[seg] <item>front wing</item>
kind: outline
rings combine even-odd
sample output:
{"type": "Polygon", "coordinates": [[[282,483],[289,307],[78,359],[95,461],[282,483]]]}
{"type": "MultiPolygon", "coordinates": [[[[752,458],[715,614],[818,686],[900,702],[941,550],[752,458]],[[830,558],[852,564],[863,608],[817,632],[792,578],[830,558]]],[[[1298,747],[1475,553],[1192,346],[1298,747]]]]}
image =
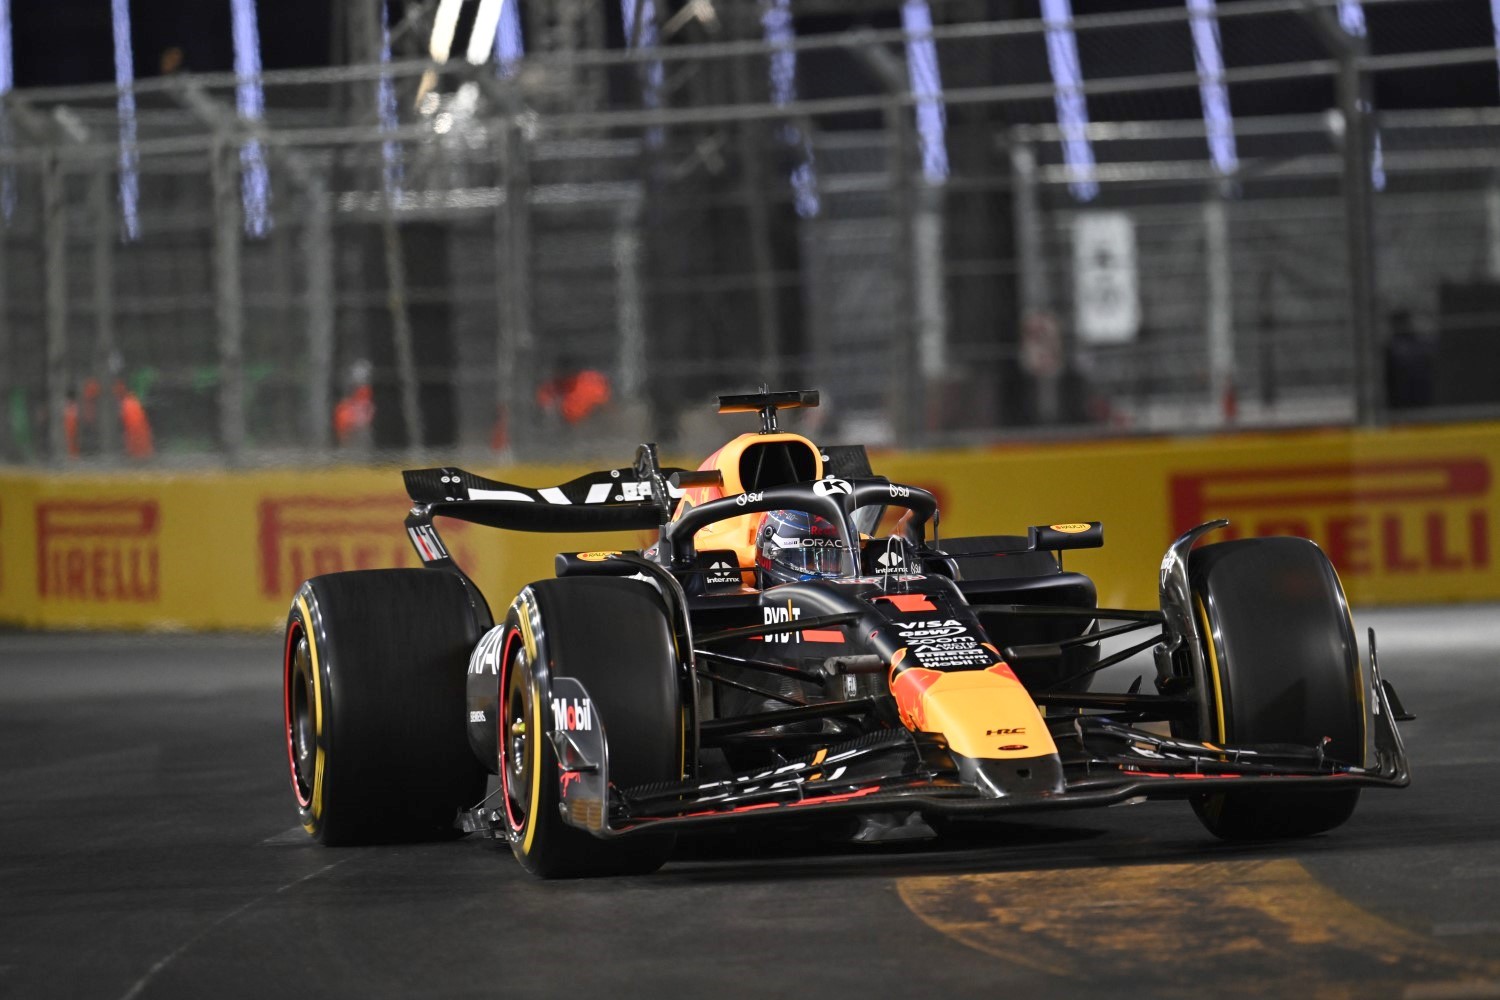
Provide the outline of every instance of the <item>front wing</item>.
{"type": "MultiPolygon", "coordinates": [[[[1324,758],[1321,748],[1284,745],[1224,746],[1170,738],[1116,723],[1100,715],[1071,717],[1055,735],[1062,763],[1062,786],[984,790],[962,775],[973,772],[938,737],[899,729],[881,730],[780,765],[719,780],[618,789],[609,784],[607,742],[602,720],[595,716],[592,729],[550,733],[559,761],[560,807],[565,821],[602,838],[626,837],[644,831],[683,830],[797,819],[816,814],[900,809],[959,816],[980,816],[1111,805],[1149,798],[1182,798],[1214,791],[1300,787],[1331,790],[1351,786],[1405,787],[1410,779],[1407,757],[1386,690],[1377,680],[1373,710],[1373,766],[1357,767],[1324,758]]],[[[494,830],[496,818],[482,807],[462,816],[462,828],[471,831],[494,830]]],[[[571,678],[554,678],[554,697],[587,698],[583,686],[571,678]]]]}

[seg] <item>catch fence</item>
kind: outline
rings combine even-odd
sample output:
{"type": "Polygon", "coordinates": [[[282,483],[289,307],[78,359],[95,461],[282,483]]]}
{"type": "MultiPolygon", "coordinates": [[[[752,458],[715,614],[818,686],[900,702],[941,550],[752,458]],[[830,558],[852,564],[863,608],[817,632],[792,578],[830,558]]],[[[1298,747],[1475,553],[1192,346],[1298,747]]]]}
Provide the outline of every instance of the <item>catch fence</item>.
{"type": "Polygon", "coordinates": [[[472,461],[620,456],[641,439],[689,452],[712,446],[721,429],[707,409],[714,393],[765,384],[822,387],[828,406],[793,419],[824,436],[915,447],[1035,437],[1386,421],[1491,406],[1447,346],[1488,331],[1500,263],[1500,88],[1487,6],[1454,0],[1365,0],[1360,31],[1338,20],[1348,3],[1248,0],[1209,16],[1181,6],[1124,14],[880,29],[766,40],[758,14],[652,49],[536,53],[511,70],[413,61],[265,74],[260,117],[239,115],[233,75],[174,76],[137,82],[128,100],[108,86],[8,94],[0,127],[0,460],[45,464],[248,464],[436,456],[472,461]],[[555,401],[583,370],[606,378],[611,400],[580,417],[555,401]],[[132,416],[118,405],[115,386],[142,402],[154,438],[150,457],[131,458],[132,416]],[[1398,106],[1427,78],[1461,81],[1419,107],[1398,106]],[[1201,48],[1208,29],[1221,47],[1217,69],[1201,48]],[[1202,115],[1219,93],[1233,120],[1202,115]]]}

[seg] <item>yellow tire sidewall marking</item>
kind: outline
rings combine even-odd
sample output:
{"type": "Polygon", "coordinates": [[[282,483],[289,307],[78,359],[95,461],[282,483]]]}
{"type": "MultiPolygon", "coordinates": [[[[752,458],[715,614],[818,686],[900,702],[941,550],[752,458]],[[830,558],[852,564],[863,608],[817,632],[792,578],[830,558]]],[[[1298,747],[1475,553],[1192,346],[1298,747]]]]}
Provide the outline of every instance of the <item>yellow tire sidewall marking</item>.
{"type": "MultiPolygon", "coordinates": [[[[308,644],[313,671],[313,680],[316,745],[315,770],[310,809],[314,821],[321,817],[323,780],[325,765],[323,715],[321,693],[321,672],[319,652],[311,613],[305,597],[298,595],[296,602],[301,614],[304,634],[308,644]]],[[[313,824],[303,824],[310,829],[313,824]]]]}
{"type": "Polygon", "coordinates": [[[534,665],[537,661],[537,644],[531,619],[531,609],[528,601],[522,600],[517,603],[518,617],[520,623],[523,640],[529,660],[534,665]]]}
{"type": "Polygon", "coordinates": [[[1222,692],[1221,671],[1211,625],[1201,596],[1195,596],[1194,600],[1204,629],[1203,639],[1208,653],[1209,669],[1213,686],[1215,707],[1217,719],[1217,739],[1221,744],[1228,741],[1222,692]]]}
{"type": "Polygon", "coordinates": [[[531,785],[528,807],[520,847],[522,854],[531,854],[534,844],[540,806],[541,776],[541,741],[545,735],[541,723],[541,694],[535,672],[538,661],[538,647],[531,616],[531,604],[526,598],[529,588],[516,601],[514,607],[519,624],[526,656],[523,701],[529,695],[531,706],[527,747],[527,770],[531,785]]]}
{"type": "Polygon", "coordinates": [[[531,785],[530,799],[522,845],[522,852],[529,855],[532,851],[538,822],[540,805],[540,794],[543,778],[541,771],[541,741],[544,737],[541,721],[541,694],[533,672],[526,680],[527,688],[531,693],[531,719],[528,725],[533,735],[527,741],[528,769],[531,785]]]}

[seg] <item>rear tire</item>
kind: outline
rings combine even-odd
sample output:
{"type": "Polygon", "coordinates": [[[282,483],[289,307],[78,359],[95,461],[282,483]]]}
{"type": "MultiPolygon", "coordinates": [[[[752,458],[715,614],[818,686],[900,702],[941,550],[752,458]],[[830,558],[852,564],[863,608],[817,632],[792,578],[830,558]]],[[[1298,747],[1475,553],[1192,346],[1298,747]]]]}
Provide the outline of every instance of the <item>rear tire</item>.
{"type": "Polygon", "coordinates": [[[469,749],[465,726],[465,682],[469,653],[491,621],[483,598],[459,575],[435,570],[393,569],[328,574],[304,582],[288,616],[284,650],[284,715],[293,789],[304,830],[326,845],[349,845],[453,837],[456,812],[482,798],[488,773],[469,749]]]}
{"type": "Polygon", "coordinates": [[[545,733],[551,728],[544,699],[552,677],[572,677],[584,685],[607,738],[609,782],[619,788],[681,780],[684,772],[684,721],[674,637],[663,601],[647,583],[601,576],[540,581],[525,589],[507,614],[499,681],[498,740],[506,826],[514,855],[530,873],[547,879],[647,874],[661,868],[676,845],[673,835],[636,834],[622,840],[605,840],[564,822],[560,814],[559,769],[554,748],[545,733]]]}
{"type": "MultiPolygon", "coordinates": [[[[1280,537],[1236,540],[1207,546],[1192,553],[1190,567],[1195,616],[1203,633],[1208,670],[1211,730],[1198,738],[1233,744],[1323,745],[1327,757],[1349,764],[1362,764],[1365,751],[1365,689],[1352,622],[1337,574],[1320,548],[1305,538],[1280,537]]],[[[1193,809],[1210,833],[1227,840],[1255,840],[1307,836],[1333,829],[1351,817],[1359,798],[1359,788],[1314,789],[1304,788],[1218,793],[1193,798],[1193,809]]]]}

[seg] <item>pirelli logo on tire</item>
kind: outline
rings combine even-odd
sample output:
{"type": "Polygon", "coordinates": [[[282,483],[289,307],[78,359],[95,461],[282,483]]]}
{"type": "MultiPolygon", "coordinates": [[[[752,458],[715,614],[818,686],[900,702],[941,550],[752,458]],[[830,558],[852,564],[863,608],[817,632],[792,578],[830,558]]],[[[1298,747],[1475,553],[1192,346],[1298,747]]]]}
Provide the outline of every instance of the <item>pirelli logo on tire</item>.
{"type": "Polygon", "coordinates": [[[1232,526],[1214,538],[1291,535],[1310,538],[1319,544],[1348,583],[1359,578],[1445,576],[1487,572],[1492,569],[1495,507],[1494,478],[1490,460],[1483,455],[1453,455],[1436,457],[1214,469],[1175,474],[1170,481],[1173,533],[1214,518],[1229,518],[1232,526]]]}

